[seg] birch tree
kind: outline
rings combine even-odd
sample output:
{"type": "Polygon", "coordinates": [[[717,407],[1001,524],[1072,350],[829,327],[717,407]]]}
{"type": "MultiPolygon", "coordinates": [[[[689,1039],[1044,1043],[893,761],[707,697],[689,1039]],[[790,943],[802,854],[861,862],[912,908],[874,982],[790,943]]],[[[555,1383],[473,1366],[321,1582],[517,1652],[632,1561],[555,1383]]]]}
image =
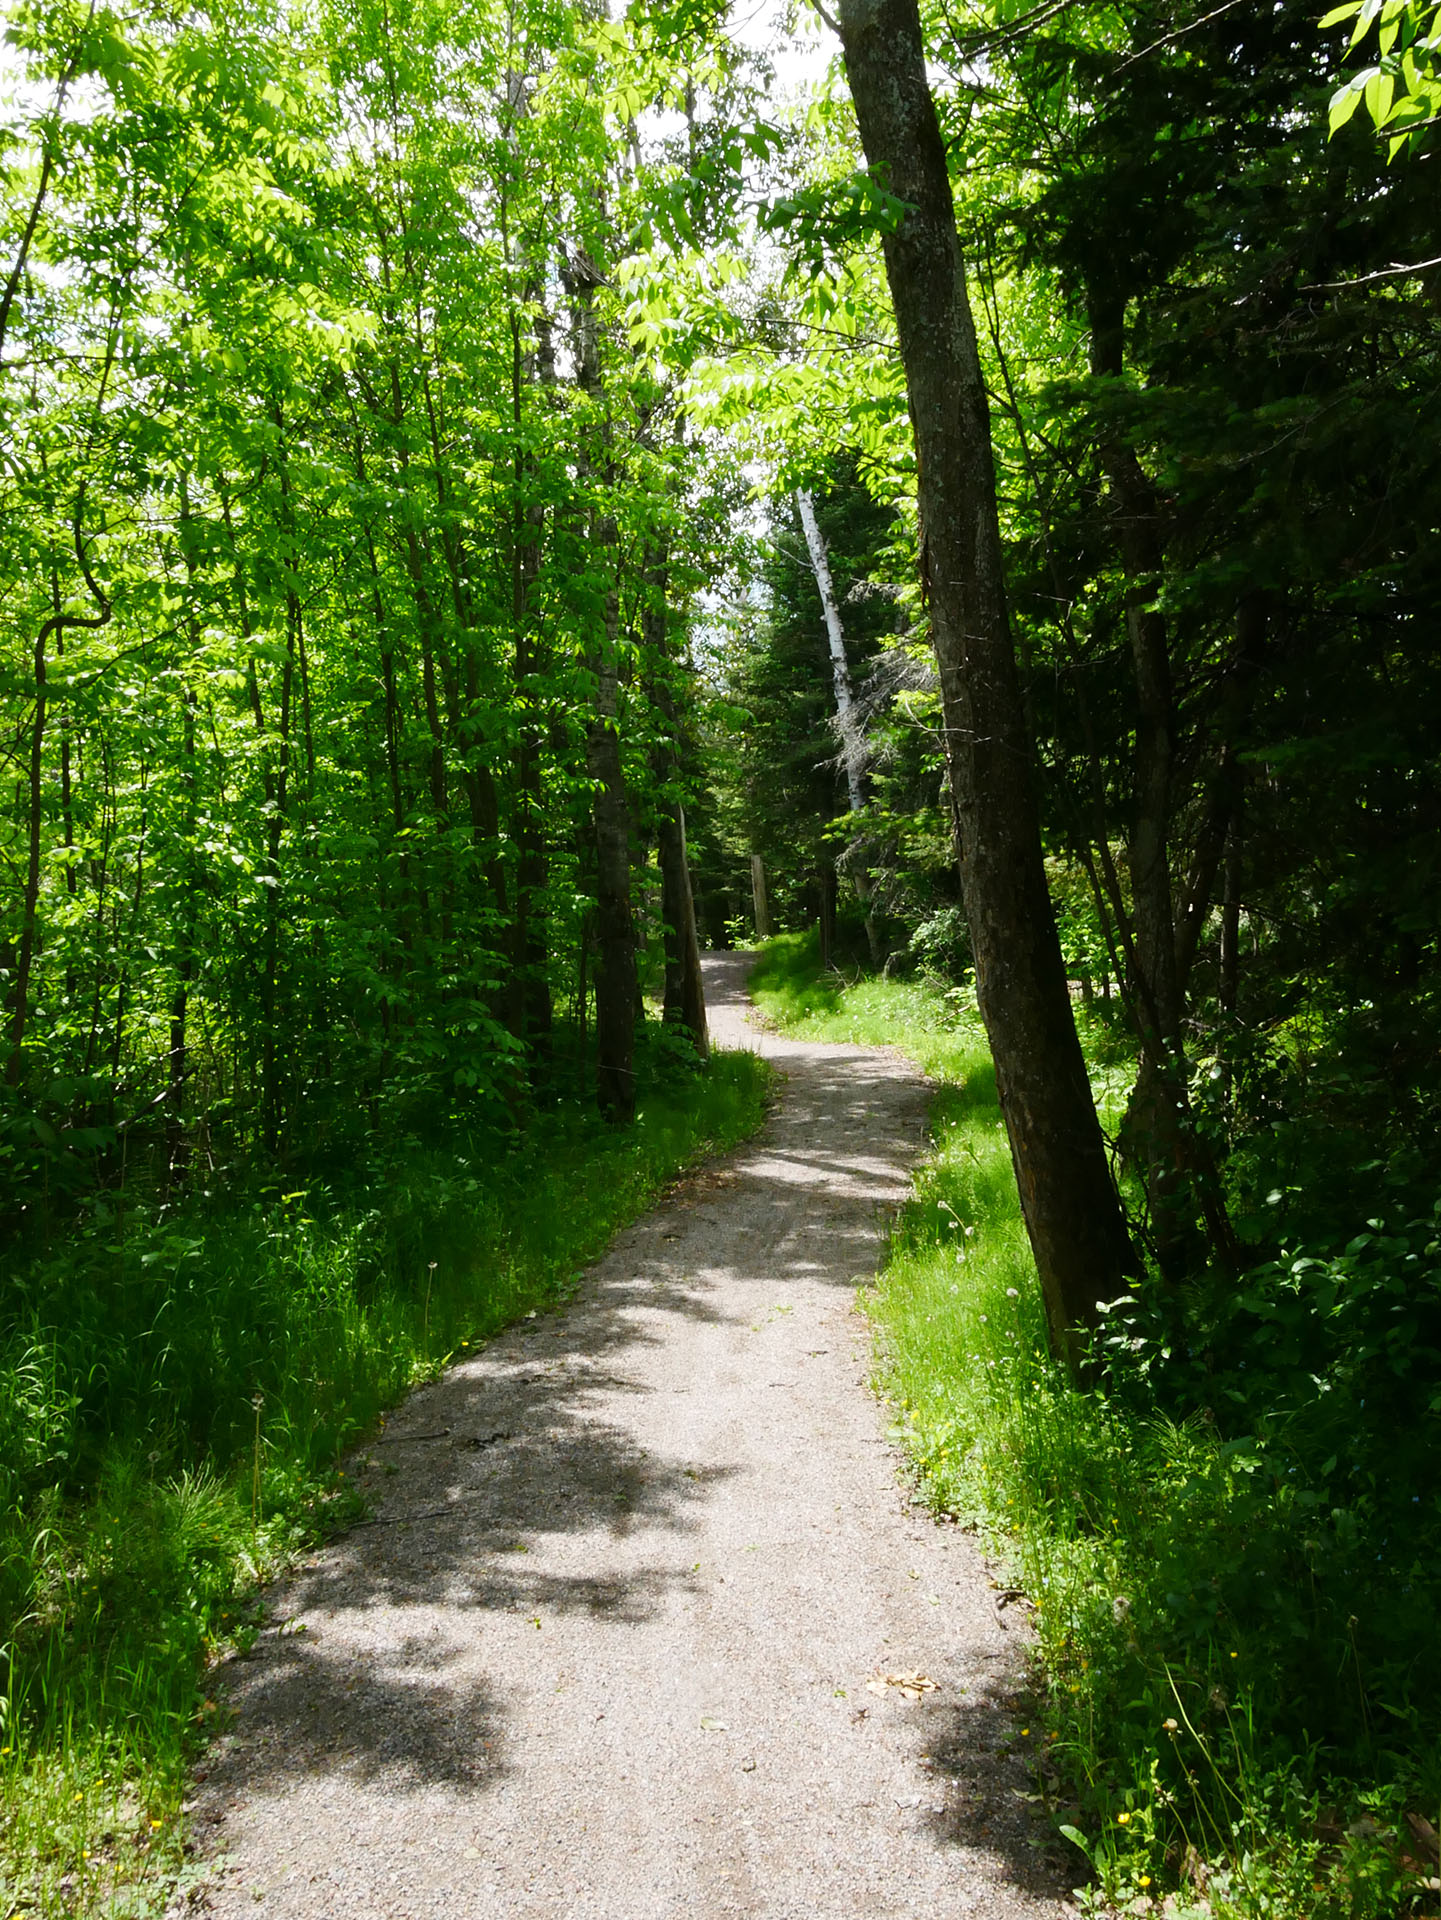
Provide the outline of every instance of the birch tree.
{"type": "MultiPolygon", "coordinates": [[[[813,494],[802,487],[796,491],[797,506],[823,612],[832,667],[837,726],[840,738],[850,814],[857,818],[865,812],[864,772],[865,745],[855,706],[840,609],[833,583],[826,544],[816,516],[813,494]]],[[[846,851],[855,887],[863,909],[872,964],[879,969],[882,957],[872,900],[872,886],[859,842],[846,851]]]]}

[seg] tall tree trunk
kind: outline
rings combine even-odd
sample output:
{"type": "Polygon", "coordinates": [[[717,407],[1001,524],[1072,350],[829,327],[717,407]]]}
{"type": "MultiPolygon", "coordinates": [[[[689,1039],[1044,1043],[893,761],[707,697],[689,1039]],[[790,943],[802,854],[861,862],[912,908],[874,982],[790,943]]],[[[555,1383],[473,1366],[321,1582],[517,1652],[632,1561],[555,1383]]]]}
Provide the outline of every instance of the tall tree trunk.
{"type": "MultiPolygon", "coordinates": [[[[1197,1237],[1185,1119],[1187,1078],[1182,1043],[1183,997],[1179,972],[1171,848],[1176,725],[1167,618],[1156,604],[1164,557],[1159,506],[1154,487],[1132,447],[1111,436],[1101,446],[1126,581],[1125,616],[1136,699],[1133,804],[1127,851],[1131,898],[1129,955],[1135,975],[1128,987],[1141,1042],[1139,1068],[1122,1135],[1145,1183],[1155,1255],[1164,1275],[1178,1281],[1195,1262],[1197,1237]]],[[[1091,373],[1116,378],[1124,367],[1124,297],[1121,293],[1088,291],[1091,373]]]]}
{"type": "Polygon", "coordinates": [[[167,1177],[171,1183],[184,1181],[188,1157],[185,1117],[184,1091],[188,1073],[187,1030],[189,994],[194,972],[199,890],[193,841],[198,810],[198,771],[196,762],[194,724],[196,699],[193,687],[187,680],[183,687],[183,751],[185,794],[183,827],[186,871],[182,907],[178,917],[179,952],[176,963],[176,976],[171,998],[166,1107],[167,1177]]]}
{"type": "MultiPolygon", "coordinates": [[[[1193,1122],[1184,1039],[1186,982],[1240,774],[1233,747],[1267,621],[1262,596],[1246,594],[1238,611],[1236,657],[1222,689],[1219,764],[1210,806],[1205,809],[1187,885],[1178,901],[1173,872],[1177,729],[1168,621],[1156,602],[1164,563],[1161,511],[1156,489],[1133,448],[1113,436],[1100,447],[1115,513],[1126,584],[1126,621],[1137,701],[1133,813],[1126,857],[1131,885],[1130,999],[1141,1042],[1140,1065],[1121,1136],[1145,1183],[1155,1256],[1164,1276],[1177,1283],[1201,1263],[1202,1243],[1196,1216],[1203,1216],[1212,1253],[1235,1264],[1237,1249],[1214,1161],[1193,1122]]],[[[1124,369],[1124,294],[1092,284],[1088,291],[1092,373],[1118,379],[1124,369]]]]}
{"type": "Polygon", "coordinates": [[[1074,1362],[1100,1301],[1117,1293],[1137,1266],[1111,1175],[1078,1039],[1044,869],[1031,759],[1004,590],[988,407],[961,261],[946,156],[927,78],[917,0],[839,0],[839,22],[846,67],[868,164],[887,190],[905,206],[883,240],[917,450],[923,574],[940,674],[947,761],[955,798],[962,883],[975,954],[979,1000],[996,1065],[998,1089],[1054,1347],[1074,1362]]]}
{"type": "MultiPolygon", "coordinates": [[[[607,1118],[621,1123],[633,1117],[635,1105],[634,1036],[638,985],[630,887],[630,811],[624,783],[618,728],[618,665],[619,595],[613,586],[607,595],[603,641],[590,658],[595,690],[586,735],[588,772],[594,785],[593,818],[597,866],[596,954],[595,978],[598,1105],[607,1118]]],[[[594,529],[598,545],[614,548],[614,535],[602,526],[594,529]]]]}
{"type": "Polygon", "coordinates": [[[658,830],[658,857],[661,870],[666,965],[663,1018],[667,1022],[685,1027],[702,1058],[708,1053],[708,1032],[696,918],[687,858],[684,808],[678,799],[664,806],[658,830]]]}
{"type": "Polygon", "coordinates": [[[83,481],[77,494],[72,525],[74,552],[84,584],[99,611],[92,616],[64,615],[58,604],[58,574],[56,578],[56,609],[38,630],[33,651],[34,704],[28,760],[26,859],[20,939],[16,953],[9,1022],[9,1051],[5,1072],[6,1082],[15,1086],[20,1080],[29,1009],[31,980],[39,933],[39,900],[43,846],[43,758],[49,698],[47,649],[52,638],[61,639],[66,629],[96,630],[106,625],[111,617],[111,602],[95,580],[85,552],[83,529],[85,490],[83,481]]]}
{"type": "Polygon", "coordinates": [[[819,903],[818,935],[820,964],[824,970],[833,964],[835,940],[836,906],[836,876],[834,863],[827,861],[818,875],[819,903]]]}
{"type": "Polygon", "coordinates": [[[1225,849],[1219,959],[1218,1002],[1221,1012],[1227,1016],[1234,1016],[1238,1007],[1239,967],[1239,942],[1242,893],[1242,852],[1243,840],[1240,810],[1231,821],[1225,849]]]}
{"type": "Polygon", "coordinates": [[[755,934],[758,942],[771,938],[771,927],[764,861],[759,853],[753,852],[751,856],[751,879],[755,934]]]}
{"type": "Polygon", "coordinates": [[[850,811],[855,815],[864,811],[864,746],[856,716],[842,620],[830,570],[828,550],[816,516],[813,495],[806,489],[797,489],[796,499],[807,549],[822,608],[832,666],[835,705],[843,755],[850,811]]]}
{"type": "Polygon", "coordinates": [[[450,585],[452,607],[463,654],[464,706],[457,674],[447,674],[446,685],[451,731],[459,750],[461,778],[468,798],[473,851],[485,874],[491,905],[499,924],[508,916],[508,886],[501,856],[499,797],[489,759],[490,748],[481,718],[480,655],[476,644],[473,599],[464,573],[465,551],[460,532],[453,519],[453,498],[430,376],[424,375],[423,387],[442,547],[450,585]]]}
{"type": "MultiPolygon", "coordinates": [[[[187,1041],[190,990],[194,975],[199,915],[200,879],[194,842],[199,809],[199,770],[196,752],[195,721],[198,703],[193,684],[187,677],[181,684],[184,800],[182,808],[183,882],[176,920],[176,975],[171,997],[166,1101],[167,1177],[172,1184],[184,1180],[189,1156],[185,1120],[184,1094],[189,1071],[187,1041]]],[[[187,480],[181,476],[179,542],[191,604],[188,621],[194,657],[201,658],[201,636],[194,606],[196,583],[195,531],[187,480]]]]}
{"type": "MultiPolygon", "coordinates": [[[[586,731],[587,766],[594,786],[593,821],[597,860],[596,973],[597,1104],[608,1119],[623,1123],[633,1117],[635,1105],[634,1035],[639,994],[630,881],[631,815],[622,766],[619,732],[619,592],[617,578],[619,530],[612,515],[592,506],[589,529],[590,546],[607,577],[603,622],[586,653],[594,690],[586,731]]],[[[580,251],[565,268],[574,311],[577,384],[595,401],[604,405],[604,385],[594,305],[595,267],[580,251]]],[[[602,428],[601,460],[582,455],[583,478],[610,480],[609,424],[602,428]]]]}
{"type": "Polygon", "coordinates": [[[48,677],[47,642],[56,629],[57,615],[41,627],[33,652],[34,699],[26,787],[26,859],[20,934],[11,989],[10,1027],[6,1079],[11,1086],[19,1084],[29,1009],[31,977],[38,936],[38,907],[42,866],[43,792],[43,759],[48,706],[48,677]]]}
{"type": "Polygon", "coordinates": [[[677,787],[680,771],[681,738],[679,716],[667,674],[671,666],[668,609],[668,562],[663,552],[653,550],[643,571],[649,594],[642,617],[642,632],[646,647],[650,698],[665,723],[665,736],[658,743],[650,759],[658,797],[657,849],[662,881],[662,913],[665,960],[663,1021],[685,1027],[700,1057],[708,1053],[708,1033],[695,908],[688,863],[684,809],[677,787]]]}
{"type": "MultiPolygon", "coordinates": [[[[511,955],[509,1029],[544,1059],[551,1050],[553,1020],[547,910],[548,860],[541,775],[541,745],[544,724],[541,709],[542,657],[532,618],[531,599],[540,568],[545,509],[526,497],[533,469],[523,443],[524,399],[527,369],[519,312],[511,311],[511,359],[513,451],[511,553],[513,652],[517,736],[514,777],[514,833],[517,850],[511,955]]],[[[548,316],[537,298],[535,370],[543,390],[554,381],[554,362],[548,316]]]]}
{"type": "MultiPolygon", "coordinates": [[[[827,547],[816,516],[813,497],[807,489],[797,489],[796,498],[811,564],[823,610],[832,664],[834,695],[847,783],[849,811],[856,816],[864,812],[864,743],[856,714],[841,617],[830,570],[827,547]]],[[[849,870],[862,907],[872,967],[879,972],[883,959],[873,905],[871,877],[857,851],[849,870]]]]}

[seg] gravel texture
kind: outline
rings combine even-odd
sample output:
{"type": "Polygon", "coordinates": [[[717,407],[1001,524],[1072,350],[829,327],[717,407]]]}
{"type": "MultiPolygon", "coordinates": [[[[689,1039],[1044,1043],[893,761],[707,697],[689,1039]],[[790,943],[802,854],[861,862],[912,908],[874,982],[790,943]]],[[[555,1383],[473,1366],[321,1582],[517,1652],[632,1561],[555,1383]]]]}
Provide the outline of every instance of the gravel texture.
{"type": "Polygon", "coordinates": [[[1059,1920],[1064,1873],[1032,1805],[1014,1694],[1024,1663],[1024,1620],[1002,1610],[974,1540],[909,1505],[881,1408],[868,1390],[869,1342],[854,1290],[874,1269],[924,1139],[925,1085],[913,1067],[888,1050],[797,1043],[746,1024],[744,955],[706,958],[713,1035],[720,1045],[755,1045],[785,1071],[784,1092],[762,1135],[693,1178],[616,1242],[565,1310],[522,1323],[408,1401],[349,1468],[373,1494],[375,1518],[316,1556],[273,1596],[269,1627],[227,1673],[234,1723],[207,1756],[192,1809],[197,1842],[216,1868],[190,1900],[219,1915],[473,1916],[483,1920],[862,1920],[961,1915],[1059,1920]],[[876,1678],[915,1673],[936,1684],[912,1699],[876,1678]]]}

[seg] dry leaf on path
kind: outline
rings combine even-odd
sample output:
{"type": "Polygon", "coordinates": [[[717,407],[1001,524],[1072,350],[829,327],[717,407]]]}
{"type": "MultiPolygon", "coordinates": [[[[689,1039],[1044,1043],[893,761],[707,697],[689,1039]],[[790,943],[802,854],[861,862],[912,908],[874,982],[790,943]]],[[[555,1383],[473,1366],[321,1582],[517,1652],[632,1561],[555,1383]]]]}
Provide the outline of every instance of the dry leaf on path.
{"type": "Polygon", "coordinates": [[[892,1690],[896,1691],[909,1700],[919,1700],[926,1694],[938,1690],[938,1683],[918,1670],[912,1671],[874,1674],[866,1683],[868,1691],[883,1695],[892,1690]]]}
{"type": "Polygon", "coordinates": [[[699,1722],[701,1729],[709,1731],[728,1731],[727,1724],[718,1719],[706,1716],[702,1716],[699,1722]]]}

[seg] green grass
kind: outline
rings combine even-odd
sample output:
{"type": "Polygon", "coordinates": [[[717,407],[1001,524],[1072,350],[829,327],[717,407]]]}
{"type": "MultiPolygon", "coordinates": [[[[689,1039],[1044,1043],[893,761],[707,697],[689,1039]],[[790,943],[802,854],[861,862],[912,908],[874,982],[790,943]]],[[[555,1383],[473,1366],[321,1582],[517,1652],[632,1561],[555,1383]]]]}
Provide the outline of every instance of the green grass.
{"type": "MultiPolygon", "coordinates": [[[[1172,1386],[1157,1343],[1135,1333],[1135,1314],[1116,1315],[1100,1384],[1080,1391],[1046,1354],[1043,1318],[983,1032],[968,994],[926,983],[822,978],[811,940],[793,936],[770,943],[754,976],[757,1004],[785,1030],[808,1037],[898,1044],[940,1083],[932,1115],[935,1144],[866,1306],[877,1332],[879,1375],[927,1498],[980,1530],[1025,1594],[1033,1624],[1038,1705],[1030,1716],[1038,1786],[1072,1841],[1090,1902],[1142,1912],[1169,1894],[1168,1913],[1290,1920],[1437,1912],[1441,1901],[1423,1889],[1410,1813],[1441,1825],[1441,1770],[1436,1749],[1434,1521],[1405,1483],[1392,1510],[1414,1515],[1411,1559],[1372,1564],[1389,1522],[1355,1495],[1328,1515],[1316,1490],[1336,1478],[1335,1445],[1277,1368],[1262,1381],[1276,1332],[1245,1348],[1253,1375],[1209,1375],[1202,1396],[1172,1386]]],[[[1099,1104],[1116,1114],[1127,1075],[1113,1042],[1097,1033],[1099,1104]]]]}
{"type": "Polygon", "coordinates": [[[577,1107],[538,1122],[528,1141],[395,1142],[340,1193],[298,1180],[268,1190],[195,1196],[177,1211],[155,1197],[103,1195],[6,1275],[0,1310],[0,1915],[158,1913],[185,1867],[180,1807],[187,1767],[218,1710],[205,1691],[206,1667],[255,1632],[259,1585],[302,1545],[360,1514],[338,1459],[406,1391],[519,1316],[564,1300],[588,1262],[687,1165],[748,1135],[763,1117],[769,1070],[751,1054],[722,1054],[698,1075],[665,1069],[630,1130],[608,1130],[577,1107]]]}

